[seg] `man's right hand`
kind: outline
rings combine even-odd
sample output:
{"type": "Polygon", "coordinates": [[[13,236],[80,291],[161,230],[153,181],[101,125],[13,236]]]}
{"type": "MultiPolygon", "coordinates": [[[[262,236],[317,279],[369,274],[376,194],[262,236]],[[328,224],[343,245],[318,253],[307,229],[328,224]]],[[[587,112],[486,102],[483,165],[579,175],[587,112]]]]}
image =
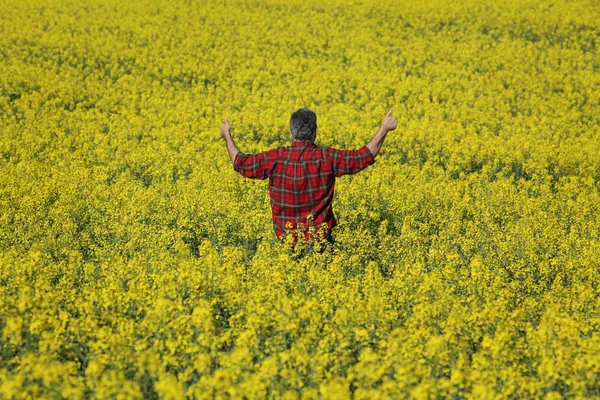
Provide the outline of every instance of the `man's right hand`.
{"type": "Polygon", "coordinates": [[[392,109],[390,109],[383,119],[382,126],[381,126],[386,132],[389,131],[395,130],[397,126],[397,121],[396,117],[392,116],[392,109]]]}
{"type": "Polygon", "coordinates": [[[376,134],[366,146],[374,157],[377,155],[383,143],[388,132],[396,129],[397,125],[397,120],[392,114],[392,109],[390,109],[384,118],[381,126],[376,134]]]}

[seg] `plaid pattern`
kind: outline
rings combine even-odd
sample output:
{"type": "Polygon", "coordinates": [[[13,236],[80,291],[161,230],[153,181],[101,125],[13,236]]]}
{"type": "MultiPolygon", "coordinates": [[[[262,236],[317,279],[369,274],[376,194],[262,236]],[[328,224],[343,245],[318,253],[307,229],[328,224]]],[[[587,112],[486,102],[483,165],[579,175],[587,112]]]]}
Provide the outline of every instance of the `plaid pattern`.
{"type": "Polygon", "coordinates": [[[256,154],[245,154],[240,152],[236,155],[233,166],[235,170],[245,177],[255,179],[269,179],[269,189],[272,211],[272,219],[276,236],[281,239],[287,228],[296,229],[300,222],[305,228],[305,234],[308,239],[307,229],[309,225],[308,216],[312,215],[313,221],[309,224],[314,226],[316,232],[321,228],[326,228],[329,233],[337,223],[332,210],[332,202],[336,177],[349,174],[355,174],[375,162],[374,157],[366,145],[357,150],[340,150],[319,146],[311,142],[295,141],[288,147],[280,147],[256,154]]]}

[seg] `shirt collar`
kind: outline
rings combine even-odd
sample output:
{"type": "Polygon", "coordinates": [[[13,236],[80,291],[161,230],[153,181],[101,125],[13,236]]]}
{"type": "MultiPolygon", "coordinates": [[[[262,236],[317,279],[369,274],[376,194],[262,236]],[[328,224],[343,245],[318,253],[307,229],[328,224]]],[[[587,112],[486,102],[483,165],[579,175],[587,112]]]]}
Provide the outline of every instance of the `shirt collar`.
{"type": "Polygon", "coordinates": [[[300,141],[296,140],[292,142],[291,146],[294,147],[316,147],[316,145],[314,142],[308,141],[300,141]]]}

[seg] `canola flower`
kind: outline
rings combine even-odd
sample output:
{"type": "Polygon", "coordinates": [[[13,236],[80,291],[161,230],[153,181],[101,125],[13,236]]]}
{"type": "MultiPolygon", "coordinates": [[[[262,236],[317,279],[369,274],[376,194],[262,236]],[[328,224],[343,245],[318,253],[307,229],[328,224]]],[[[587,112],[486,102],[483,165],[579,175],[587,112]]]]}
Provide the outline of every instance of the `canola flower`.
{"type": "Polygon", "coordinates": [[[598,398],[600,394],[600,102],[600,10],[595,1],[341,1],[228,1],[7,0],[0,3],[0,398],[287,398],[292,399],[499,398],[598,398]],[[311,253],[295,261],[272,233],[266,183],[245,181],[233,171],[217,132],[223,114],[230,118],[236,143],[247,152],[261,151],[291,141],[287,124],[291,112],[304,105],[319,114],[318,143],[339,148],[357,148],[372,136],[382,114],[392,106],[399,124],[372,168],[337,181],[335,247],[329,252],[311,253]]]}

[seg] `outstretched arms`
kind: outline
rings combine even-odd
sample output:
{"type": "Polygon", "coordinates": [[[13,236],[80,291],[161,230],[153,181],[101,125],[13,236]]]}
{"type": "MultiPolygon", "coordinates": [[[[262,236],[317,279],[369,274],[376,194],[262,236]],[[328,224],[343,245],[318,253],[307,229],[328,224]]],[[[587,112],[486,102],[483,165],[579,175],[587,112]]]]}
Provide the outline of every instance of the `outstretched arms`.
{"type": "Polygon", "coordinates": [[[239,150],[235,144],[231,136],[230,131],[230,127],[229,122],[226,117],[223,124],[221,124],[220,129],[221,136],[225,139],[227,149],[232,163],[234,163],[237,153],[238,155],[239,150]]]}
{"type": "MultiPolygon", "coordinates": [[[[390,109],[384,118],[381,126],[374,137],[362,148],[358,150],[341,150],[329,149],[329,156],[336,176],[356,173],[363,169],[374,162],[374,157],[379,153],[388,132],[396,129],[397,125],[397,120],[392,114],[392,109],[390,109]]],[[[231,136],[229,122],[226,117],[220,127],[220,131],[221,135],[225,140],[230,159],[233,164],[235,170],[247,177],[257,179],[265,179],[269,176],[277,158],[278,150],[275,149],[260,153],[247,155],[239,151],[231,136]]]]}
{"type": "Polygon", "coordinates": [[[397,125],[397,120],[392,114],[392,109],[390,109],[384,118],[382,124],[374,137],[366,145],[374,157],[377,155],[381,148],[388,132],[396,129],[397,125]]]}

